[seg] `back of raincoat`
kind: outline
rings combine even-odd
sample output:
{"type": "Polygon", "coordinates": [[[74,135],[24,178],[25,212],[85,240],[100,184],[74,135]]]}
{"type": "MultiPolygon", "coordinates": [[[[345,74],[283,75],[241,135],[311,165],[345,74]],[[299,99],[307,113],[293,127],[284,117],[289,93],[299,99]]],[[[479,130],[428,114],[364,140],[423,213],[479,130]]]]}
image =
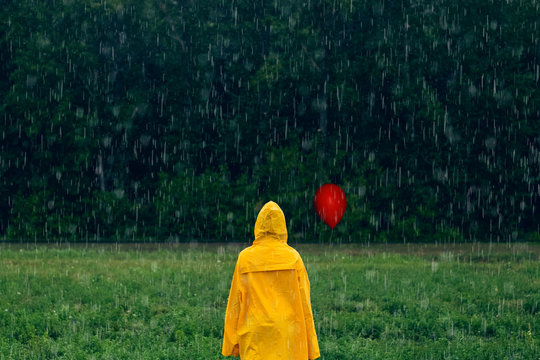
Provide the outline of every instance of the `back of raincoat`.
{"type": "Polygon", "coordinates": [[[310,299],[310,284],[304,264],[298,252],[287,244],[287,232],[284,214],[275,202],[270,201],[264,205],[258,215],[255,226],[255,238],[253,245],[240,252],[234,272],[225,317],[225,325],[222,352],[224,356],[240,356],[241,360],[306,360],[320,357],[319,347],[315,330],[310,299]]]}

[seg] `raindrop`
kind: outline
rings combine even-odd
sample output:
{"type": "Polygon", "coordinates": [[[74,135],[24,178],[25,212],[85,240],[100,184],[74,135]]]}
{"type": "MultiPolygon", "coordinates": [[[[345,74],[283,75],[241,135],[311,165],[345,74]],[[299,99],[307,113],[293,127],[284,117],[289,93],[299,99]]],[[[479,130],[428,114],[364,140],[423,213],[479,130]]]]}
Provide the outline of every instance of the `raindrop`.
{"type": "Polygon", "coordinates": [[[37,82],[37,77],[33,75],[27,75],[26,83],[27,87],[34,87],[37,82]]]}
{"type": "Polygon", "coordinates": [[[142,134],[140,137],[141,144],[145,147],[149,145],[151,138],[151,136],[147,134],[142,134]]]}
{"type": "Polygon", "coordinates": [[[110,139],[112,138],[107,136],[102,139],[103,146],[107,148],[111,146],[112,139],[110,139]]]}
{"type": "Polygon", "coordinates": [[[497,139],[494,137],[488,137],[485,141],[485,146],[490,150],[494,150],[497,142],[497,139]]]}
{"type": "Polygon", "coordinates": [[[114,192],[115,197],[118,199],[122,199],[124,196],[125,191],[122,189],[115,189],[114,192]]]}

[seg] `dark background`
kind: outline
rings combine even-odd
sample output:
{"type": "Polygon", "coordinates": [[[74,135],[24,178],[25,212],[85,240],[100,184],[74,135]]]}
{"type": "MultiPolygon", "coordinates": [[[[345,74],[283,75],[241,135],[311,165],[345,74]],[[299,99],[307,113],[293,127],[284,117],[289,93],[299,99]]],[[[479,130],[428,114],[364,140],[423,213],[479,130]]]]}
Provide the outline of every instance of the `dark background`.
{"type": "Polygon", "coordinates": [[[342,0],[172,1],[7,0],[0,9],[0,238],[7,241],[250,241],[258,209],[268,200],[275,200],[286,213],[290,242],[372,242],[539,241],[540,207],[540,3],[532,1],[374,1],[342,0]],[[313,209],[313,196],[318,187],[328,181],[340,185],[347,195],[347,212],[332,234],[313,209]]]}

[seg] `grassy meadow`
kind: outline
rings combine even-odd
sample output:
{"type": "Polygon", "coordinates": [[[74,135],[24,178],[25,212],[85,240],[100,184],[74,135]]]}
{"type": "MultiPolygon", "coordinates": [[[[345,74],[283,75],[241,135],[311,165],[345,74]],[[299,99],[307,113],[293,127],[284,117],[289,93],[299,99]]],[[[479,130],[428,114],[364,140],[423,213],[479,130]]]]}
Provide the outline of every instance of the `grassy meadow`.
{"type": "MultiPolygon", "coordinates": [[[[220,359],[224,314],[232,275],[237,255],[245,245],[233,244],[130,245],[126,244],[80,245],[0,244],[0,359],[220,359]]],[[[303,256],[311,283],[312,305],[322,359],[528,359],[540,359],[540,244],[509,244],[422,245],[354,245],[293,245],[303,256]]]]}

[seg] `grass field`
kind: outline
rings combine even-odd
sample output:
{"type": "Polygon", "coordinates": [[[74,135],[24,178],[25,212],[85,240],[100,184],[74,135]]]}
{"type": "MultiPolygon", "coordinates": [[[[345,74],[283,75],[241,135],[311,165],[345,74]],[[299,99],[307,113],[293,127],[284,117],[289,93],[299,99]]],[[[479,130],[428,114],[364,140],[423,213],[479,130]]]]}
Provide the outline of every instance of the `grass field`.
{"type": "MultiPolygon", "coordinates": [[[[237,255],[244,245],[129,245],[123,244],[63,246],[0,244],[0,359],[220,359],[224,315],[230,283],[237,255]]],[[[312,305],[322,359],[540,359],[540,244],[431,246],[430,245],[351,246],[295,245],[303,257],[311,283],[312,305]]]]}

